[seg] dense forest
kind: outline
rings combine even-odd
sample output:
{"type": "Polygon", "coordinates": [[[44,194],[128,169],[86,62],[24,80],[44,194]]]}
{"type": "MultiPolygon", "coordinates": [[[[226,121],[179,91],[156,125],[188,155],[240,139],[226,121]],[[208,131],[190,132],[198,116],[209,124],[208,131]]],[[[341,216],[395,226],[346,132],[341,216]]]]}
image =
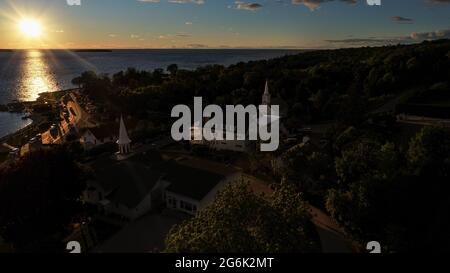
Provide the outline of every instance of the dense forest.
{"type": "Polygon", "coordinates": [[[83,86],[88,94],[95,99],[108,102],[111,106],[109,110],[145,116],[150,112],[169,113],[175,104],[192,104],[193,96],[202,96],[206,102],[222,105],[231,104],[259,104],[266,79],[269,79],[272,95],[285,101],[290,114],[286,123],[295,125],[299,122],[309,123],[324,120],[336,119],[349,125],[361,122],[370,109],[376,109],[388,101],[397,98],[406,103],[416,97],[428,97],[428,105],[438,102],[442,104],[441,95],[449,90],[450,68],[450,42],[446,40],[425,42],[416,45],[315,51],[269,60],[240,63],[227,67],[218,65],[202,67],[192,71],[178,69],[176,64],[169,66],[167,70],[141,71],[132,68],[111,76],[87,72],[72,81],[75,85],[83,86]]]}

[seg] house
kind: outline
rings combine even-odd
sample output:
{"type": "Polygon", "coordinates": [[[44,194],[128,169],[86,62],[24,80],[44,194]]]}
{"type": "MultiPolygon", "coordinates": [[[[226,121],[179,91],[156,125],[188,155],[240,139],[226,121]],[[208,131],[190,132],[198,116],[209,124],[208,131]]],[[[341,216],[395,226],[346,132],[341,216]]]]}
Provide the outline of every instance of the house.
{"type": "Polygon", "coordinates": [[[128,118],[125,122],[122,118],[120,122],[116,122],[106,123],[95,127],[89,128],[85,128],[80,131],[80,142],[85,149],[91,149],[104,144],[112,143],[116,143],[119,139],[120,127],[121,123],[126,124],[127,132],[133,132],[137,126],[137,121],[128,118]]]}
{"type": "Polygon", "coordinates": [[[117,139],[117,133],[116,129],[113,125],[108,124],[97,127],[83,129],[81,133],[80,142],[85,149],[91,149],[98,146],[109,143],[114,143],[117,139]]]}
{"type": "Polygon", "coordinates": [[[239,179],[240,174],[234,173],[225,174],[176,163],[169,167],[169,170],[162,180],[165,186],[164,197],[167,208],[184,212],[188,214],[194,215],[199,211],[203,209],[214,201],[217,193],[227,185],[239,179]]]}
{"type": "Polygon", "coordinates": [[[118,215],[129,220],[134,220],[147,213],[157,204],[162,203],[163,191],[161,178],[163,174],[162,160],[156,152],[148,152],[145,154],[138,155],[125,160],[119,161],[112,157],[102,157],[89,165],[95,174],[94,179],[88,181],[86,190],[84,192],[84,200],[88,203],[98,206],[100,210],[107,214],[111,214],[118,215]]]}

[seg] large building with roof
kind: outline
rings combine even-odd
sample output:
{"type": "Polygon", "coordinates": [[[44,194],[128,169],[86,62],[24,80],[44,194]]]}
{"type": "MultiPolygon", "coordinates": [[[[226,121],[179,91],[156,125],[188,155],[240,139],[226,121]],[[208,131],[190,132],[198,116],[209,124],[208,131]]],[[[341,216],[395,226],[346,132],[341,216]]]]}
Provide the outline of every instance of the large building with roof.
{"type": "Polygon", "coordinates": [[[96,205],[107,214],[114,214],[130,220],[135,220],[154,209],[165,205],[171,209],[194,215],[213,201],[218,192],[226,185],[238,179],[238,173],[225,173],[212,170],[207,170],[177,162],[165,162],[156,151],[151,151],[144,154],[135,155],[125,160],[118,160],[113,157],[103,157],[91,163],[90,167],[95,175],[93,179],[88,182],[88,186],[84,194],[84,198],[86,202],[96,205]]]}
{"type": "Polygon", "coordinates": [[[237,173],[223,174],[207,170],[196,168],[177,163],[169,167],[169,170],[163,179],[163,181],[166,186],[164,193],[164,198],[166,205],[168,208],[184,212],[189,214],[194,215],[200,210],[204,209],[208,205],[213,202],[218,192],[228,184],[233,182],[239,179],[239,174],[237,173]]]}
{"type": "MultiPolygon", "coordinates": [[[[253,151],[255,145],[248,138],[250,128],[247,128],[245,134],[238,134],[236,126],[231,127],[224,124],[223,129],[214,128],[214,134],[222,137],[222,140],[216,140],[208,141],[203,138],[203,127],[196,123],[191,128],[191,136],[190,145],[198,145],[205,146],[213,150],[222,151],[245,152],[253,151]],[[234,140],[227,140],[226,136],[230,134],[234,136],[234,140]]],[[[257,131],[259,127],[264,128],[273,126],[273,122],[277,122],[280,127],[281,133],[288,134],[287,130],[281,122],[282,117],[286,116],[287,104],[280,98],[273,98],[269,90],[269,82],[266,80],[264,92],[262,96],[262,105],[267,107],[267,111],[262,111],[255,116],[250,116],[250,121],[258,125],[257,131]],[[276,115],[272,115],[272,105],[278,105],[281,112],[276,115]]]]}

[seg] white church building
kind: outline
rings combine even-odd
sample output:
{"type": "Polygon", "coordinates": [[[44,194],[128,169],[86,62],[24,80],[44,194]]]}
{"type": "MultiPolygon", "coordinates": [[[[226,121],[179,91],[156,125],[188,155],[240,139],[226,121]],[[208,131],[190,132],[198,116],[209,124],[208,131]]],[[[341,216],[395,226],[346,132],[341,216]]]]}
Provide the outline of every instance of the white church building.
{"type": "MultiPolygon", "coordinates": [[[[192,140],[190,141],[191,145],[199,145],[206,146],[212,150],[223,151],[246,152],[250,151],[252,146],[251,141],[247,140],[238,140],[241,139],[249,139],[245,136],[239,135],[235,128],[226,127],[223,131],[217,130],[215,132],[221,135],[225,135],[230,132],[235,135],[234,140],[216,140],[212,141],[202,140],[195,140],[200,139],[203,133],[203,128],[195,124],[191,129],[192,140]]],[[[274,117],[270,115],[270,107],[272,104],[272,96],[269,90],[269,84],[267,80],[265,84],[265,89],[262,98],[262,105],[268,106],[268,113],[261,113],[263,117],[251,117],[251,118],[258,119],[257,123],[261,126],[268,126],[269,120],[279,120],[279,117],[274,117]]]]}

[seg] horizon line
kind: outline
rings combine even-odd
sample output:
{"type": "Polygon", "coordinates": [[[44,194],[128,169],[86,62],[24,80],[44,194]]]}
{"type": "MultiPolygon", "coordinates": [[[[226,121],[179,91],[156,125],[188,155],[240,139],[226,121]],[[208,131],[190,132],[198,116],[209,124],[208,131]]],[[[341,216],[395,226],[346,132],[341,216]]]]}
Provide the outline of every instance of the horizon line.
{"type": "MultiPolygon", "coordinates": [[[[22,50],[66,50],[70,51],[83,50],[93,50],[91,51],[100,50],[158,50],[209,50],[207,49],[214,50],[221,50],[232,49],[241,50],[239,49],[246,50],[250,49],[255,50],[307,50],[326,49],[324,48],[317,48],[285,47],[206,47],[202,48],[182,47],[173,48],[169,47],[153,48],[152,47],[144,48],[127,47],[119,48],[108,48],[103,48],[0,48],[0,50],[9,50],[13,51],[22,50]]],[[[328,48],[331,49],[333,48],[328,48]]]]}
{"type": "MultiPolygon", "coordinates": [[[[293,46],[279,47],[158,47],[124,47],[110,48],[106,47],[102,48],[88,48],[79,48],[75,47],[71,48],[8,48],[0,48],[0,51],[10,51],[33,50],[55,50],[78,51],[100,51],[129,50],[287,50],[294,50],[292,51],[298,50],[312,51],[319,50],[337,50],[342,49],[363,48],[367,48],[392,46],[396,46],[400,45],[404,46],[418,44],[428,41],[428,42],[432,42],[437,40],[422,40],[411,43],[406,43],[384,44],[362,45],[352,45],[337,47],[297,47],[293,46]]],[[[448,39],[436,39],[439,40],[450,40],[448,39]]]]}

